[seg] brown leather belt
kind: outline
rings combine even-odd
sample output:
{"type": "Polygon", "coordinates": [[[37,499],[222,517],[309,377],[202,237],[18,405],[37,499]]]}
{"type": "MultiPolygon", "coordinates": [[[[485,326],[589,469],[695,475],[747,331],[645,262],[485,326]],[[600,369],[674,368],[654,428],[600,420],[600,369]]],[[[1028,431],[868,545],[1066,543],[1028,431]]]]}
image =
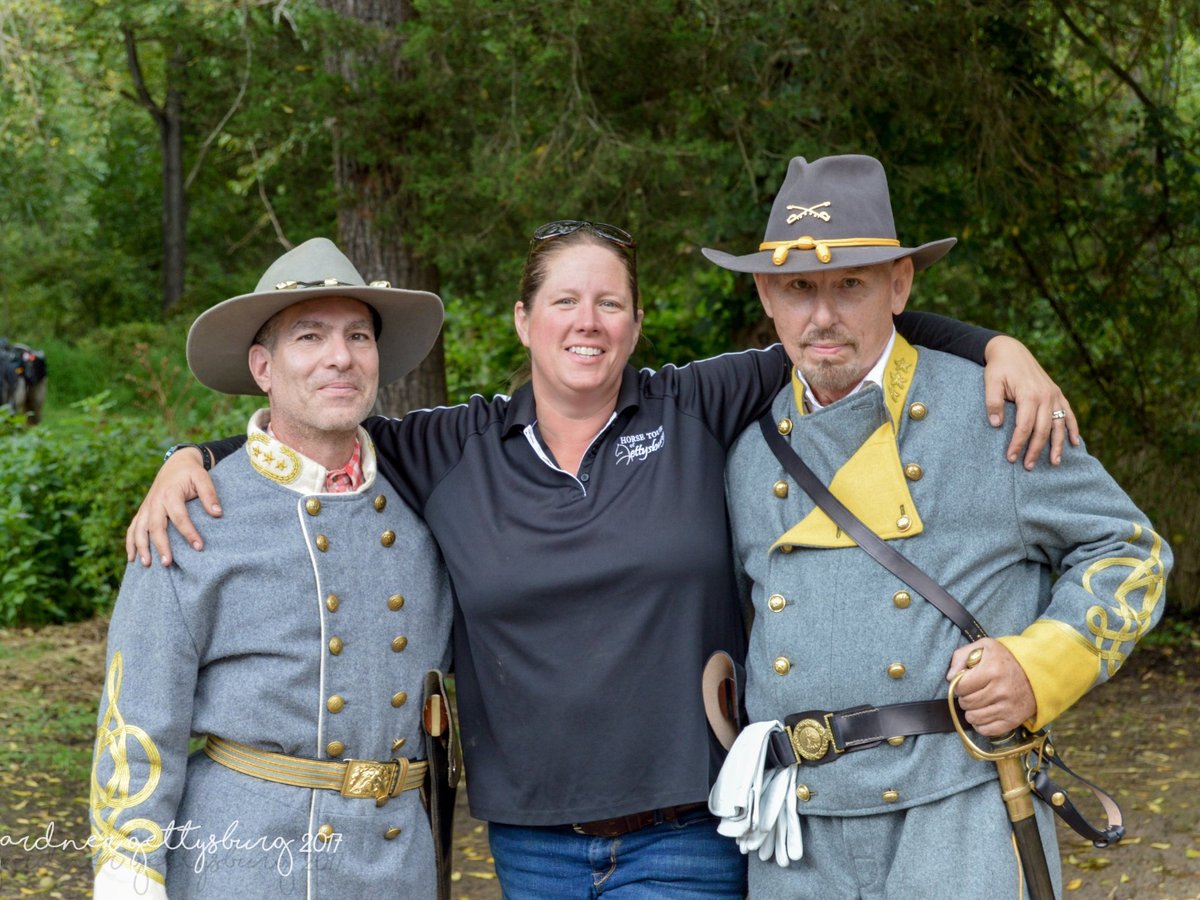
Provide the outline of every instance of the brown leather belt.
{"type": "Polygon", "coordinates": [[[631,833],[652,825],[676,821],[684,814],[708,806],[704,801],[641,812],[607,819],[575,824],[571,825],[572,830],[579,834],[598,837],[616,837],[631,833]]]}

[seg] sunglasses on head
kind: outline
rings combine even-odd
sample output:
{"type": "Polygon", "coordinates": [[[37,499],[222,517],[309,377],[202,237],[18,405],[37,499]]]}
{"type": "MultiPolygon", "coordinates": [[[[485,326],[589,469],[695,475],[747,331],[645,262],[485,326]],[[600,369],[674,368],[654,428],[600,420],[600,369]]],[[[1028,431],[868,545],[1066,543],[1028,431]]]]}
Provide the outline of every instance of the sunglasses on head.
{"type": "Polygon", "coordinates": [[[532,242],[537,243],[573,233],[585,228],[603,239],[629,249],[636,248],[636,243],[632,235],[623,229],[607,223],[597,223],[581,220],[558,220],[541,225],[533,234],[532,242]]]}

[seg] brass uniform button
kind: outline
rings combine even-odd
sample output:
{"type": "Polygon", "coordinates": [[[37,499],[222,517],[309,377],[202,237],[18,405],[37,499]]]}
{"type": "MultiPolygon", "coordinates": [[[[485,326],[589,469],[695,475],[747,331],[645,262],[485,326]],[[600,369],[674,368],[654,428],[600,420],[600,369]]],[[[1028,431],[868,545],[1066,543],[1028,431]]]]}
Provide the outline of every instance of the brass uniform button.
{"type": "Polygon", "coordinates": [[[408,640],[406,636],[401,635],[394,638],[391,643],[391,649],[395,652],[401,652],[405,650],[408,644],[408,640]]]}
{"type": "Polygon", "coordinates": [[[386,496],[380,495],[374,499],[374,508],[381,513],[385,508],[387,504],[386,496]]]}
{"type": "Polygon", "coordinates": [[[334,836],[334,830],[332,825],[327,823],[320,826],[316,835],[316,839],[322,843],[328,842],[334,836]]]}
{"type": "Polygon", "coordinates": [[[328,743],[326,749],[327,755],[334,757],[340,757],[345,751],[345,745],[343,742],[335,740],[328,743]]]}
{"type": "Polygon", "coordinates": [[[882,792],[882,798],[885,803],[896,803],[900,798],[899,792],[894,789],[889,789],[882,792]]]}
{"type": "Polygon", "coordinates": [[[808,802],[815,793],[807,785],[799,784],[795,791],[796,797],[802,802],[808,802]]]}
{"type": "Polygon", "coordinates": [[[401,737],[396,739],[392,742],[391,749],[393,753],[401,749],[406,743],[406,738],[401,737]]]}
{"type": "Polygon", "coordinates": [[[408,696],[406,692],[401,691],[394,694],[391,699],[391,703],[392,707],[397,708],[401,707],[407,702],[408,696]]]}
{"type": "Polygon", "coordinates": [[[340,654],[344,648],[344,642],[340,637],[334,636],[329,641],[328,647],[331,654],[335,656],[340,655],[340,654]]]}
{"type": "Polygon", "coordinates": [[[777,424],[778,433],[785,436],[792,432],[793,424],[790,418],[784,417],[777,424]]]}
{"type": "Polygon", "coordinates": [[[911,481],[919,481],[923,476],[923,469],[919,464],[913,463],[909,463],[904,466],[904,475],[911,481]]]}
{"type": "Polygon", "coordinates": [[[321,510],[321,503],[319,499],[315,497],[310,497],[305,502],[305,506],[306,512],[311,516],[317,516],[321,510]]]}
{"type": "Polygon", "coordinates": [[[398,611],[404,606],[405,600],[404,596],[399,594],[389,596],[387,603],[389,609],[393,611],[398,611]]]}
{"type": "Polygon", "coordinates": [[[887,739],[887,743],[892,746],[897,747],[903,744],[905,737],[903,736],[895,736],[887,739]]]}
{"type": "Polygon", "coordinates": [[[928,408],[923,402],[913,402],[908,409],[908,414],[911,419],[918,421],[922,420],[928,415],[928,408]]]}
{"type": "Polygon", "coordinates": [[[324,534],[318,534],[315,541],[317,549],[322,552],[327,551],[329,544],[329,540],[324,534]]]}
{"type": "Polygon", "coordinates": [[[336,594],[329,594],[325,601],[326,608],[332,613],[336,612],[340,605],[340,600],[336,594]]]}
{"type": "Polygon", "coordinates": [[[887,673],[890,678],[898,680],[904,677],[906,673],[906,667],[901,663],[897,662],[888,666],[887,673]]]}
{"type": "Polygon", "coordinates": [[[791,664],[790,660],[785,657],[777,657],[773,664],[773,668],[776,673],[781,676],[787,675],[790,672],[791,664]]]}
{"type": "Polygon", "coordinates": [[[895,606],[900,609],[907,609],[911,604],[912,598],[908,591],[900,590],[893,595],[892,601],[895,606]]]}
{"type": "Polygon", "coordinates": [[[386,840],[393,840],[401,834],[401,827],[391,827],[386,830],[383,835],[386,840]]]}
{"type": "Polygon", "coordinates": [[[769,609],[774,612],[778,612],[784,609],[787,603],[786,599],[780,594],[771,594],[768,599],[767,604],[769,609]]]}
{"type": "Polygon", "coordinates": [[[329,712],[335,714],[341,712],[345,705],[345,699],[339,695],[333,695],[328,698],[326,706],[329,712]]]}
{"type": "Polygon", "coordinates": [[[786,498],[789,493],[789,488],[787,482],[783,480],[779,480],[773,486],[773,492],[776,497],[782,499],[786,498]]]}
{"type": "Polygon", "coordinates": [[[390,547],[395,543],[396,535],[394,531],[386,530],[381,537],[381,544],[385,547],[390,547]]]}
{"type": "Polygon", "coordinates": [[[911,520],[907,515],[902,515],[897,520],[896,525],[898,530],[903,531],[907,531],[911,526],[911,520]]]}

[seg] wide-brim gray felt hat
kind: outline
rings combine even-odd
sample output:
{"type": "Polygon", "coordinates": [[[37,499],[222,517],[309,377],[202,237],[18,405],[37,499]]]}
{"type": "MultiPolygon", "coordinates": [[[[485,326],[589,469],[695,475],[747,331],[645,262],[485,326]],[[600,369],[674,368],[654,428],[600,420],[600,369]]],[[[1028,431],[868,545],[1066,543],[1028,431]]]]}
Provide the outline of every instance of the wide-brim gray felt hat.
{"type": "Polygon", "coordinates": [[[810,163],[800,156],[792,159],[784,182],[774,202],[760,251],[740,256],[708,248],[702,250],[705,257],[717,265],[733,271],[751,273],[798,273],[866,266],[910,256],[918,272],[944,256],[957,241],[949,237],[913,248],[902,247],[896,237],[886,176],[880,161],[865,155],[844,155],[821,158],[810,163]]]}
{"type": "Polygon", "coordinates": [[[284,254],[271,265],[259,281],[254,292],[230,298],[206,310],[193,323],[187,339],[187,361],[196,378],[211,389],[230,394],[263,394],[249,370],[248,351],[257,332],[272,316],[291,305],[311,299],[330,296],[358,299],[369,305],[376,315],[380,385],[389,384],[413,370],[430,351],[442,326],[445,311],[438,295],[422,291],[396,289],[382,281],[367,284],[348,258],[327,238],[312,238],[284,254]]]}

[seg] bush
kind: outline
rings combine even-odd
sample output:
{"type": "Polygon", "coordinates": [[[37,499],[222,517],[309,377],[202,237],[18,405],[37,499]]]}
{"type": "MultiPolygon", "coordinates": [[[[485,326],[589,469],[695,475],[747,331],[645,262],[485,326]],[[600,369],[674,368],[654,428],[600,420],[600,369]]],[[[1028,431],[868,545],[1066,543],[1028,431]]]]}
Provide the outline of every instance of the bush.
{"type": "Polygon", "coordinates": [[[0,440],[0,488],[7,499],[0,511],[0,529],[6,537],[0,547],[0,625],[39,624],[89,617],[111,605],[124,563],[121,539],[145,486],[153,476],[160,456],[154,449],[160,438],[143,423],[113,415],[111,397],[102,395],[78,404],[74,415],[57,424],[51,436],[44,428],[19,429],[0,440]]]}
{"type": "Polygon", "coordinates": [[[125,569],[124,532],[158,468],[165,448],[175,440],[222,436],[242,431],[251,401],[235,402],[228,397],[218,413],[190,406],[178,408],[172,429],[160,409],[152,415],[130,415],[106,392],[76,403],[52,421],[30,429],[14,421],[0,424],[0,518],[0,626],[62,622],[85,618],[110,609],[125,569]]]}
{"type": "Polygon", "coordinates": [[[102,386],[107,390],[107,401],[115,411],[156,417],[163,433],[180,438],[193,423],[208,423],[238,408],[235,430],[240,431],[250,410],[255,406],[209,390],[198,383],[187,368],[184,349],[188,322],[179,319],[164,323],[127,323],[116,327],[96,329],[86,337],[73,342],[51,337],[34,344],[46,352],[49,384],[46,413],[52,423],[60,415],[68,415],[70,406],[94,396],[102,386]]]}

